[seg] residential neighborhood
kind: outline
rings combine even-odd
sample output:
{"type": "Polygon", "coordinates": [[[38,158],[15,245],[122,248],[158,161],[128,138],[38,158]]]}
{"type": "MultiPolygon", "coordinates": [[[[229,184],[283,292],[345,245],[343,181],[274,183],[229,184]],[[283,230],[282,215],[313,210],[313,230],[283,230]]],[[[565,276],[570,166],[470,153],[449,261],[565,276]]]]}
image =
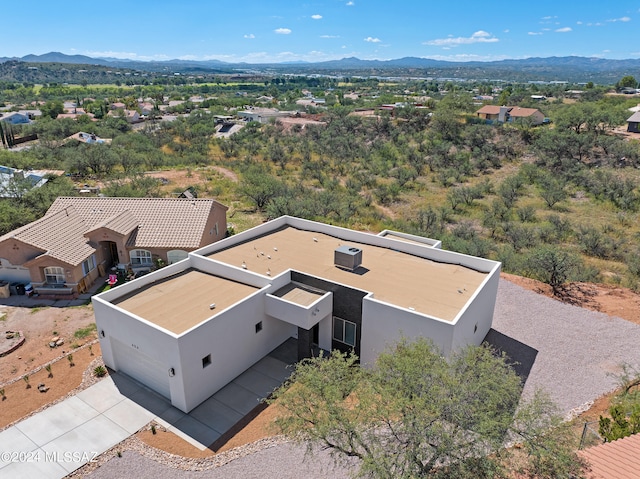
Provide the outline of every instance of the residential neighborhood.
{"type": "MultiPolygon", "coordinates": [[[[566,38],[627,30],[637,15],[623,6],[611,6],[596,26],[561,5],[535,15],[514,4],[524,26],[504,25],[477,7],[453,22],[442,5],[416,6],[426,27],[413,40],[423,50],[394,54],[398,39],[408,37],[413,15],[358,2],[292,7],[244,8],[246,16],[198,2],[180,39],[169,47],[164,35],[126,34],[118,47],[107,36],[85,35],[86,51],[74,44],[49,53],[20,51],[41,31],[31,27],[0,63],[0,477],[22,478],[311,477],[586,478],[635,478],[640,467],[639,421],[640,395],[640,60],[607,50],[599,57],[555,54],[566,38]],[[513,58],[496,52],[524,42],[532,47],[513,58]],[[192,35],[205,16],[209,23],[199,32],[216,32],[214,41],[192,35]],[[188,53],[200,43],[219,53],[188,53]],[[359,16],[378,20],[378,33],[359,16]],[[310,35],[309,54],[299,53],[310,35]]],[[[122,17],[101,9],[99,19],[111,31],[121,31],[122,17]]],[[[144,25],[161,24],[155,10],[145,13],[144,25]]],[[[70,41],[59,31],[46,44],[70,41]]],[[[170,15],[180,25],[180,9],[170,15]]]]}

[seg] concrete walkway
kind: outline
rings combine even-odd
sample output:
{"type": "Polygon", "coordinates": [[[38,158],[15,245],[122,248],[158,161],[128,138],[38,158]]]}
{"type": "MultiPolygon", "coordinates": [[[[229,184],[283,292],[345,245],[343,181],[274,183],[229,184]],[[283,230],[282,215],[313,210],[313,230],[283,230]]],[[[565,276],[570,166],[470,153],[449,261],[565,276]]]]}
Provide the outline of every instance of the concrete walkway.
{"type": "Polygon", "coordinates": [[[116,373],[81,392],[0,432],[0,476],[15,479],[30,478],[55,479],[62,478],[117,444],[154,420],[202,450],[211,444],[259,404],[260,400],[265,397],[283,382],[291,372],[280,348],[254,365],[187,415],[173,407],[167,399],[158,395],[125,375],[116,373]]]}

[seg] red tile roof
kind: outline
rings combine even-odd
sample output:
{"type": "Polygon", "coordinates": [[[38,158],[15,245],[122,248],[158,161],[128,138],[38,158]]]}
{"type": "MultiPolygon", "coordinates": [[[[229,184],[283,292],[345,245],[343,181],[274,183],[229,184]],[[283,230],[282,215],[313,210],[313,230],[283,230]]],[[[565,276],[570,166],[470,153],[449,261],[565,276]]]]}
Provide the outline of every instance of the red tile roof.
{"type": "Polygon", "coordinates": [[[592,447],[580,452],[583,458],[589,463],[591,472],[586,476],[590,479],[635,479],[640,477],[640,434],[636,434],[613,442],[592,447]]]}

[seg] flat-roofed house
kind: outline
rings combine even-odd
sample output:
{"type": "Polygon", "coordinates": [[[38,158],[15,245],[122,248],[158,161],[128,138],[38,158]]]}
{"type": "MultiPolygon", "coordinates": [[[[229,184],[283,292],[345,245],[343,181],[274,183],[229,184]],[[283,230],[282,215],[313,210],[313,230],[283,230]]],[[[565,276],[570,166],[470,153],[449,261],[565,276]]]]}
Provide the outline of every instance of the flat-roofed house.
{"type": "Polygon", "coordinates": [[[36,293],[51,295],[70,295],[83,292],[114,265],[137,272],[153,270],[160,262],[170,264],[186,258],[188,253],[225,237],[226,233],[226,207],[211,199],[72,197],[58,197],[43,217],[0,237],[0,280],[31,282],[36,293]]]}
{"type": "Polygon", "coordinates": [[[403,337],[428,337],[446,354],[469,344],[481,344],[491,326],[501,263],[439,249],[441,243],[423,237],[388,231],[376,235],[285,216],[189,253],[187,260],[171,265],[94,297],[93,302],[103,358],[107,366],[128,374],[171,400],[174,406],[187,413],[285,341],[296,338],[298,359],[308,357],[320,350],[355,350],[364,366],[371,365],[380,353],[403,337]]]}

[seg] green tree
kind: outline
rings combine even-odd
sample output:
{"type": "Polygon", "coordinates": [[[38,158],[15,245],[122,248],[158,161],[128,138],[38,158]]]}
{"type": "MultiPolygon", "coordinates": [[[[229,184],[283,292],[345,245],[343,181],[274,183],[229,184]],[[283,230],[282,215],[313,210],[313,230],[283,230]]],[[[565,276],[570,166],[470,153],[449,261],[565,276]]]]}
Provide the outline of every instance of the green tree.
{"type": "Polygon", "coordinates": [[[544,245],[533,250],[527,258],[527,269],[530,276],[543,282],[550,285],[555,295],[561,295],[564,291],[564,286],[570,279],[581,265],[580,258],[576,255],[554,246],[544,245]]]}
{"type": "Polygon", "coordinates": [[[621,78],[621,80],[616,84],[617,89],[630,88],[636,88],[638,84],[634,76],[628,75],[621,78]]]}
{"type": "Polygon", "coordinates": [[[263,210],[268,202],[273,198],[283,192],[285,189],[284,185],[276,178],[272,177],[265,169],[258,167],[254,167],[245,172],[239,187],[241,194],[249,198],[255,205],[258,210],[263,210]]]}
{"type": "Polygon", "coordinates": [[[445,357],[426,340],[420,339],[411,343],[402,340],[392,352],[381,354],[374,369],[359,368],[355,354],[346,355],[334,350],[328,359],[314,358],[300,362],[288,383],[277,391],[271,401],[279,404],[286,412],[275,422],[284,434],[308,445],[309,452],[317,448],[328,448],[335,454],[334,458],[354,457],[360,459],[358,476],[376,478],[415,478],[420,477],[453,478],[505,477],[514,468],[511,454],[524,452],[529,461],[520,469],[532,475],[545,472],[544,477],[565,477],[580,470],[581,465],[566,439],[564,429],[550,428],[559,424],[551,403],[538,393],[532,401],[521,400],[521,382],[504,356],[496,355],[489,347],[468,347],[445,357]],[[516,451],[503,447],[506,442],[520,443],[522,447],[516,451]]]}
{"type": "Polygon", "coordinates": [[[64,112],[64,106],[62,102],[58,100],[49,101],[42,105],[40,109],[44,117],[45,116],[54,119],[60,114],[64,112]]]}

